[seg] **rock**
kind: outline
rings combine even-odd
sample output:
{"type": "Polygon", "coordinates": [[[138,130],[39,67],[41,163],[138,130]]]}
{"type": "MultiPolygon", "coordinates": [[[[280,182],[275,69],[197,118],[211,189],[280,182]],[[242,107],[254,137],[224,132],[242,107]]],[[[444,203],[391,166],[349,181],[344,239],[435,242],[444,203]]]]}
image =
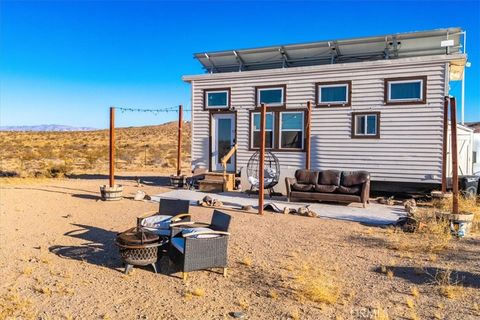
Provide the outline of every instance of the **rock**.
{"type": "Polygon", "coordinates": [[[138,190],[135,195],[134,198],[134,200],[139,201],[143,200],[145,198],[146,194],[144,191],[138,190]]]}
{"type": "Polygon", "coordinates": [[[236,311],[238,312],[231,312],[230,314],[233,318],[240,319],[244,319],[245,317],[245,313],[240,311],[236,311]]]}

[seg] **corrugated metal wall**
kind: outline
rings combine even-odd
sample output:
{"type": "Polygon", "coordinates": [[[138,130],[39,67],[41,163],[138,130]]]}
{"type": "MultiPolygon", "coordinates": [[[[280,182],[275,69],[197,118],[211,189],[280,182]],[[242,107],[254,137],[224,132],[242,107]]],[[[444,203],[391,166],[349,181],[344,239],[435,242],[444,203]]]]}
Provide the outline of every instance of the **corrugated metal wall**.
{"type": "MultiPolygon", "coordinates": [[[[323,169],[355,170],[362,169],[371,171],[372,180],[385,181],[428,182],[439,182],[441,174],[442,130],[442,113],[445,85],[446,66],[445,61],[427,62],[421,64],[417,63],[373,64],[363,67],[349,68],[348,64],[321,70],[313,68],[311,72],[297,72],[291,69],[276,70],[270,74],[250,72],[234,73],[229,79],[228,74],[215,74],[195,80],[192,101],[194,111],[193,118],[192,163],[202,162],[208,165],[209,141],[209,113],[203,110],[203,89],[230,87],[232,104],[237,111],[237,135],[238,139],[237,170],[246,165],[252,153],[248,148],[250,127],[249,122],[249,111],[254,108],[255,86],[285,84],[287,88],[287,108],[305,107],[307,100],[315,101],[315,82],[352,80],[352,107],[313,108],[312,123],[312,168],[323,169]],[[427,105],[384,105],[384,77],[427,76],[427,105]],[[380,139],[351,139],[351,115],[352,111],[381,111],[380,139]]],[[[275,152],[283,168],[291,168],[304,167],[304,152],[275,152]]]]}

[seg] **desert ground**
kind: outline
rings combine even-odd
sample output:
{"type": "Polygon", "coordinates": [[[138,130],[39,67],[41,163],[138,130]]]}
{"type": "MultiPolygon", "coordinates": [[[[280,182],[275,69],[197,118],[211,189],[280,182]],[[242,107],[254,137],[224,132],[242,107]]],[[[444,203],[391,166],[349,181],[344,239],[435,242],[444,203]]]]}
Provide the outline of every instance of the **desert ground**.
{"type": "MultiPolygon", "coordinates": [[[[225,279],[219,270],[192,272],[185,282],[164,256],[161,261],[161,272],[157,275],[149,268],[135,268],[131,274],[125,276],[113,241],[117,233],[135,225],[137,215],[158,209],[158,203],[130,199],[139,189],[151,195],[167,191],[166,180],[154,174],[118,172],[118,181],[125,186],[126,198],[118,202],[99,201],[99,185],[106,183],[106,176],[87,174],[68,179],[3,179],[0,188],[0,267],[2,280],[0,286],[0,319],[233,319],[231,312],[243,312],[244,319],[478,319],[480,315],[480,235],[446,241],[421,234],[404,234],[391,228],[367,226],[352,222],[267,213],[263,216],[249,213],[229,212],[233,217],[229,247],[229,273],[225,279]],[[144,186],[138,186],[132,177],[143,174],[144,186]]],[[[195,221],[209,221],[212,213],[211,208],[191,207],[195,221]]]]}

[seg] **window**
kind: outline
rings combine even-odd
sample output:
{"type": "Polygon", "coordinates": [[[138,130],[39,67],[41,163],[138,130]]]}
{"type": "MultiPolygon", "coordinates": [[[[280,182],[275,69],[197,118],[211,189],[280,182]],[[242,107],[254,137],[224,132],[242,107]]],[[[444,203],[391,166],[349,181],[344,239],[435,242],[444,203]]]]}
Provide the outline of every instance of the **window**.
{"type": "Polygon", "coordinates": [[[317,106],[350,106],[351,90],[351,81],[344,81],[340,82],[336,82],[316,83],[316,102],[317,106]]]}
{"type": "MultiPolygon", "coordinates": [[[[274,145],[274,115],[271,111],[266,114],[265,135],[266,140],[265,144],[266,148],[272,149],[274,145]]],[[[260,122],[261,118],[260,113],[252,113],[251,122],[252,120],[252,128],[251,135],[252,133],[251,144],[251,148],[260,148],[260,122]]]]}
{"type": "Polygon", "coordinates": [[[304,126],[304,112],[280,112],[280,149],[303,149],[304,134],[303,130],[304,126]]]}
{"type": "Polygon", "coordinates": [[[373,112],[371,113],[352,113],[352,138],[380,138],[380,112],[373,112]]]}
{"type": "Polygon", "coordinates": [[[204,108],[207,109],[222,109],[229,108],[230,102],[230,89],[213,89],[211,90],[205,90],[204,99],[204,108]]]}
{"type": "Polygon", "coordinates": [[[426,95],[426,85],[427,77],[420,77],[418,78],[403,78],[385,79],[385,100],[386,104],[406,104],[417,103],[424,104],[426,95]]]}
{"type": "Polygon", "coordinates": [[[257,105],[261,105],[263,103],[269,106],[281,106],[285,104],[286,86],[277,86],[275,87],[256,87],[256,97],[257,105]]]}

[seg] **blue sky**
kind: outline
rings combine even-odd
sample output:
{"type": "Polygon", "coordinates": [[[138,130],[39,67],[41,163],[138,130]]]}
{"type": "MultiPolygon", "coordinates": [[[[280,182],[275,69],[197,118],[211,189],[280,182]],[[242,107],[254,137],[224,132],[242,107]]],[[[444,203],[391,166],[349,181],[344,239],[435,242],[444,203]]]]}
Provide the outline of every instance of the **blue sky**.
{"type": "MultiPolygon", "coordinates": [[[[189,105],[190,97],[189,85],[181,81],[181,75],[203,73],[200,64],[191,57],[194,52],[261,46],[374,35],[458,26],[467,30],[467,50],[472,66],[466,72],[466,121],[480,121],[480,1],[415,1],[349,2],[345,1],[293,2],[235,2],[87,1],[4,1],[0,2],[0,125],[62,124],[103,128],[108,126],[108,109],[109,105],[148,108],[172,106],[180,104],[189,105]]],[[[176,118],[175,112],[161,115],[127,113],[117,115],[118,126],[157,124],[176,118]]],[[[460,98],[460,81],[453,84],[453,94],[460,98]]]]}

